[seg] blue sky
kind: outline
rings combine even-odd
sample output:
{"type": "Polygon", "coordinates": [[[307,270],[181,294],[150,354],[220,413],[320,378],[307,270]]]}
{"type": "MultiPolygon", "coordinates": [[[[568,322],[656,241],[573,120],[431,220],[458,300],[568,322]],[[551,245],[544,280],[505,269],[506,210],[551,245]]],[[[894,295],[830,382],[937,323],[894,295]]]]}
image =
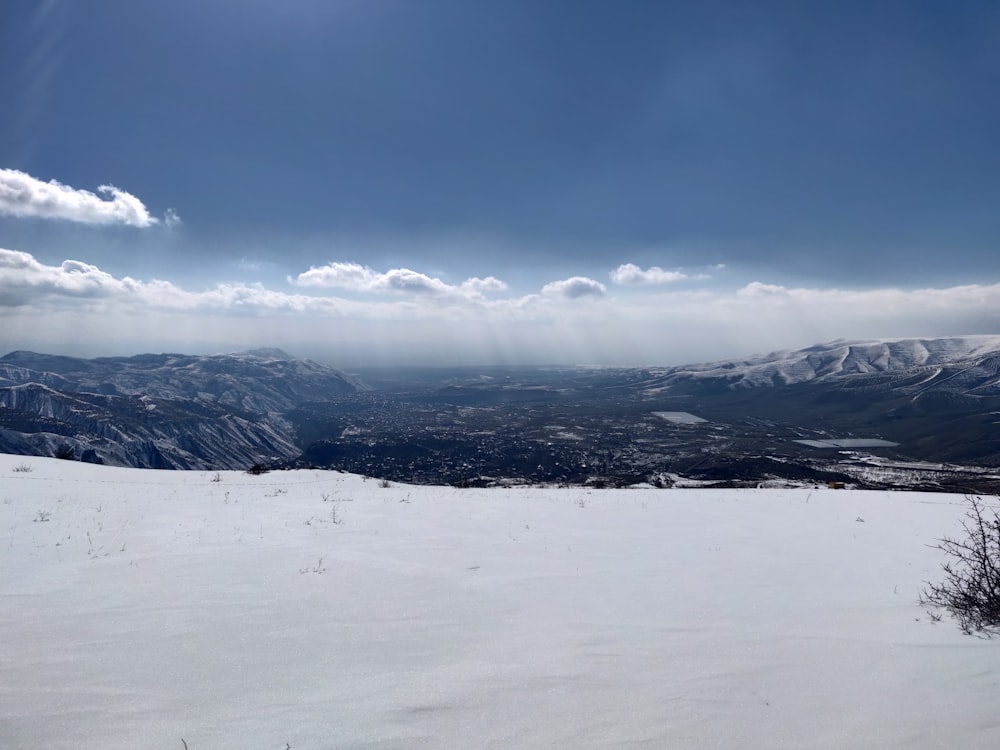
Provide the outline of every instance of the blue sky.
{"type": "Polygon", "coordinates": [[[683,363],[849,338],[996,333],[1000,324],[1000,265],[995,259],[1000,226],[1000,99],[1000,5],[984,2],[649,2],[409,0],[175,0],[168,2],[9,0],[0,14],[0,216],[0,346],[84,354],[120,354],[151,350],[216,351],[270,344],[343,365],[392,362],[516,362],[683,363]]]}

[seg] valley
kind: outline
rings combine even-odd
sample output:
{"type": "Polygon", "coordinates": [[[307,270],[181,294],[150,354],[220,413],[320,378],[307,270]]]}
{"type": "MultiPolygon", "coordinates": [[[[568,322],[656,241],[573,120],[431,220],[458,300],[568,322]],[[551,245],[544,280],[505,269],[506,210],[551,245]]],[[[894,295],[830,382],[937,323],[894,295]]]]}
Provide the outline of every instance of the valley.
{"type": "Polygon", "coordinates": [[[833,343],[746,359],[676,367],[618,368],[581,366],[370,369],[350,374],[273,349],[207,357],[177,354],[85,360],[19,351],[0,358],[0,451],[26,455],[56,455],[112,465],[170,469],[329,468],[404,482],[466,486],[530,484],[618,487],[635,485],[728,487],[826,485],[864,488],[996,493],[1000,487],[1000,337],[833,343]]]}
{"type": "Polygon", "coordinates": [[[860,400],[814,384],[726,391],[706,382],[676,390],[648,389],[648,383],[662,381],[656,373],[641,369],[603,370],[559,368],[531,371],[515,368],[462,374],[442,370],[436,376],[448,384],[412,389],[412,381],[383,384],[378,393],[347,396],[335,402],[306,404],[288,415],[307,449],[289,467],[324,466],[403,481],[471,486],[544,483],[626,486],[643,483],[665,486],[705,483],[717,486],[755,486],[759,484],[839,483],[875,489],[899,487],[986,492],[1000,488],[1000,479],[994,471],[996,443],[985,440],[963,445],[962,432],[976,428],[987,434],[993,432],[993,418],[975,411],[902,417],[895,413],[907,394],[890,392],[860,400]]]}

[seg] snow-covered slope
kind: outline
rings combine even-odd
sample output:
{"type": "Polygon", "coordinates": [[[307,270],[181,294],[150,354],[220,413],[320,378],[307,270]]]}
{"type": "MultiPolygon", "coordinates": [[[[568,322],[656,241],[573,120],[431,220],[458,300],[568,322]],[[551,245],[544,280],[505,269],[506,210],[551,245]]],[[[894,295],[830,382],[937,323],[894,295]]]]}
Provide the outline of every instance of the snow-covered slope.
{"type": "Polygon", "coordinates": [[[1000,336],[967,336],[947,338],[856,341],[838,341],[792,351],[780,351],[744,360],[732,360],[673,368],[663,374],[675,379],[721,379],[736,387],[751,387],[781,385],[875,373],[921,373],[933,378],[934,368],[965,365],[972,367],[985,363],[996,374],[1000,356],[1000,336]]]}
{"type": "Polygon", "coordinates": [[[18,453],[51,455],[58,449],[71,449],[86,460],[146,468],[235,468],[274,458],[287,459],[299,455],[292,427],[280,414],[308,400],[321,400],[368,389],[363,383],[336,369],[290,356],[279,350],[268,349],[214,356],[151,354],[127,358],[80,359],[18,351],[0,358],[0,450],[18,453]]]}
{"type": "Polygon", "coordinates": [[[260,349],[241,353],[206,356],[175,354],[147,354],[130,357],[99,358],[89,360],[19,351],[0,357],[0,385],[39,382],[64,391],[143,396],[165,399],[193,399],[257,413],[285,411],[304,401],[327,398],[337,394],[366,390],[367,386],[342,371],[307,360],[296,359],[278,349],[260,349]]]}
{"type": "Polygon", "coordinates": [[[935,625],[916,602],[923,581],[937,576],[941,556],[928,544],[955,530],[964,510],[960,496],[820,490],[482,490],[389,485],[346,474],[304,471],[263,474],[140,471],[0,454],[0,748],[63,750],[314,748],[988,748],[1000,746],[995,700],[999,669],[995,643],[964,636],[947,619],[935,625]]]}

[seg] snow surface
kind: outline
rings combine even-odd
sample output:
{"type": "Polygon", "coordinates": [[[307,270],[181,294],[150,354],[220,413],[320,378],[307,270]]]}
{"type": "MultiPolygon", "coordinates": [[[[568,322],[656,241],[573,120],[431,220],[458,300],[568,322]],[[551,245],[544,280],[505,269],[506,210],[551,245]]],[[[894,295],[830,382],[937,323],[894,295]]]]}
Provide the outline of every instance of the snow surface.
{"type": "Polygon", "coordinates": [[[937,579],[941,553],[927,545],[959,528],[964,499],[954,495],[817,490],[500,489],[472,490],[394,485],[336,472],[224,473],[116,469],[48,459],[0,455],[0,748],[127,750],[150,748],[307,750],[345,748],[1000,748],[1000,717],[996,714],[1000,643],[962,635],[948,618],[935,625],[916,601],[924,580],[937,579]]]}
{"type": "Polygon", "coordinates": [[[679,424],[684,424],[693,425],[707,422],[707,420],[687,412],[665,411],[654,411],[654,415],[668,421],[679,424]]]}
{"type": "Polygon", "coordinates": [[[806,439],[794,440],[793,442],[811,447],[822,448],[853,448],[876,447],[892,447],[900,444],[882,439],[872,438],[843,438],[841,439],[820,439],[816,440],[806,439]]]}

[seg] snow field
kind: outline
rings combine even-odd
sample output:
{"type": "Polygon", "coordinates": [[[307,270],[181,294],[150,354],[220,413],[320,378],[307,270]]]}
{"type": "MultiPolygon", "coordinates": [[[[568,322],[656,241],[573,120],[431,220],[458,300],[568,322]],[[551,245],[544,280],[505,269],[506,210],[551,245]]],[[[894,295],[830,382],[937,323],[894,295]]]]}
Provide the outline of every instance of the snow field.
{"type": "Polygon", "coordinates": [[[923,581],[937,578],[941,553],[929,546],[942,534],[955,534],[964,509],[961,496],[825,490],[461,489],[391,485],[335,472],[168,472],[100,467],[43,458],[0,456],[0,748],[132,750],[137,748],[309,750],[324,748],[904,748],[1000,747],[997,643],[962,635],[948,618],[935,625],[916,602],[923,581]]]}

